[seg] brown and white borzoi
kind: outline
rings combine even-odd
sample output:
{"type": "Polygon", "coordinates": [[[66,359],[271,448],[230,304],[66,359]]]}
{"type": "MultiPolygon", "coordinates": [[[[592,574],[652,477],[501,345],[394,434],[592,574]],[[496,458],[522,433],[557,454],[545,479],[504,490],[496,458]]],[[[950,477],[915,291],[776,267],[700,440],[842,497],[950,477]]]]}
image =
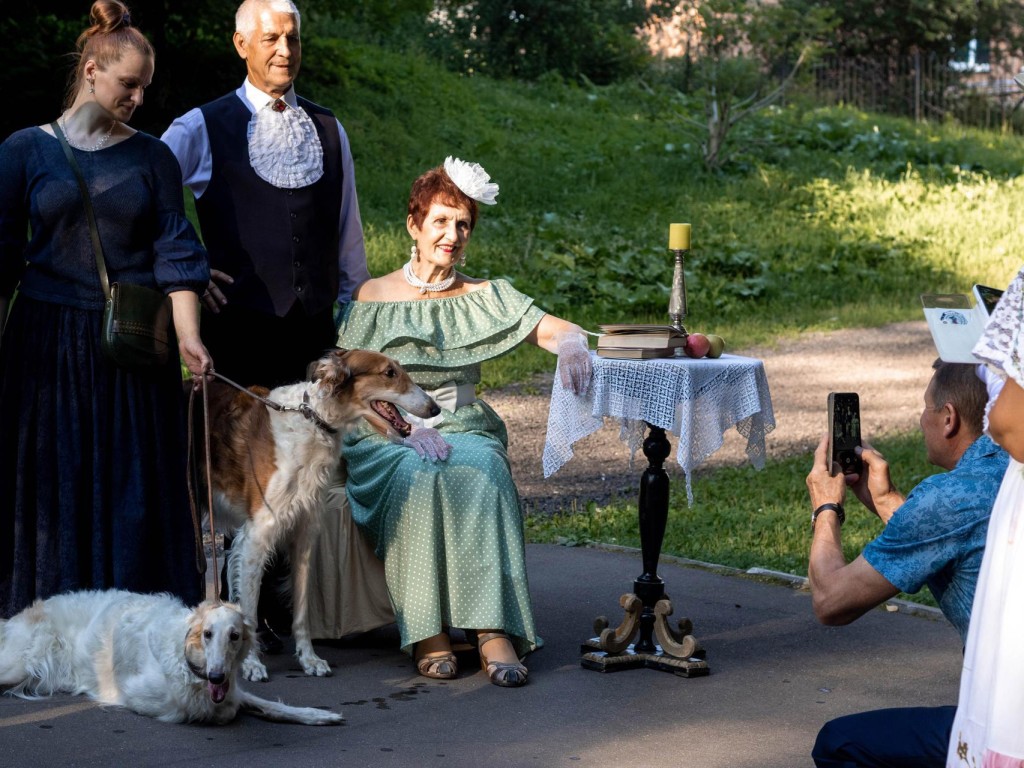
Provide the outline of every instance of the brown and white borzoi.
{"type": "Polygon", "coordinates": [[[315,725],[340,724],[342,715],[315,708],[295,707],[264,699],[242,690],[238,682],[241,665],[253,641],[253,628],[236,605],[208,601],[191,610],[173,596],[112,590],[71,592],[38,601],[9,620],[0,622],[0,687],[16,686],[9,692],[29,699],[59,693],[86,694],[102,704],[115,705],[168,722],[199,722],[221,724],[232,721],[240,709],[271,720],[315,725]]]}
{"type": "MultiPolygon", "coordinates": [[[[363,418],[387,437],[400,441],[411,429],[395,406],[425,419],[438,414],[440,409],[394,360],[382,354],[363,350],[332,350],[311,366],[311,380],[270,390],[254,387],[250,390],[292,410],[281,413],[247,394],[215,380],[209,384],[211,470],[216,524],[235,528],[228,564],[230,594],[248,619],[255,623],[262,573],[277,546],[287,544],[292,570],[293,635],[298,660],[307,675],[329,676],[330,666],[314,653],[308,629],[308,586],[311,549],[318,533],[324,493],[338,464],[342,437],[363,418]]],[[[267,680],[267,673],[254,644],[242,668],[246,680],[267,680]]]]}

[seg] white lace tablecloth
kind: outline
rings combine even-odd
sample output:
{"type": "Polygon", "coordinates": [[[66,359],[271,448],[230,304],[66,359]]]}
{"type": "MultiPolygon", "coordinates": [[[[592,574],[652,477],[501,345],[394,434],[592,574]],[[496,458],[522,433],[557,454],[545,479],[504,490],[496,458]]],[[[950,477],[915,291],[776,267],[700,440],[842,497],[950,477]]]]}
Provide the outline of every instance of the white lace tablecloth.
{"type": "Polygon", "coordinates": [[[619,419],[621,439],[629,445],[631,464],[636,451],[642,445],[648,423],[664,429],[679,437],[676,458],[685,475],[688,502],[692,504],[691,472],[722,446],[724,433],[734,426],[747,440],[746,452],[754,467],[761,469],[765,461],[765,437],[776,425],[763,362],[757,359],[727,354],[717,359],[674,358],[649,360],[625,360],[602,358],[592,352],[593,376],[588,392],[582,396],[576,396],[562,386],[559,374],[554,379],[543,458],[544,477],[550,477],[573,457],[573,443],[602,428],[606,416],[619,419]]]}

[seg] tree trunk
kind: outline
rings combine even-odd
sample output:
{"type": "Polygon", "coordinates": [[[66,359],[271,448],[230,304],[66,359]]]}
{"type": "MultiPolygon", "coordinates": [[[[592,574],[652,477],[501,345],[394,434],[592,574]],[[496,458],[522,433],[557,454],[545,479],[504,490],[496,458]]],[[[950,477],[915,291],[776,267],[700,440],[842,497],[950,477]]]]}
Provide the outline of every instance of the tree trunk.
{"type": "Polygon", "coordinates": [[[718,99],[716,89],[712,87],[708,106],[707,137],[704,147],[704,163],[707,170],[713,171],[718,169],[723,159],[722,151],[729,129],[729,103],[720,103],[718,99]]]}

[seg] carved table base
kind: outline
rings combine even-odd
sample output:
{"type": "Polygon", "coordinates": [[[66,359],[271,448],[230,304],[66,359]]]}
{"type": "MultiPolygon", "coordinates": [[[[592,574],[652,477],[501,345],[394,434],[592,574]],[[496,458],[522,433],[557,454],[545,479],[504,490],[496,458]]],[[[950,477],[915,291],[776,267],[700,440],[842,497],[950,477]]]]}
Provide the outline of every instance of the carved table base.
{"type": "Polygon", "coordinates": [[[644,572],[634,582],[634,591],[622,596],[619,602],[625,613],[622,623],[612,630],[606,617],[598,616],[594,623],[594,631],[598,634],[581,645],[581,667],[606,672],[645,667],[668,671],[684,677],[696,677],[710,674],[705,652],[692,634],[693,624],[688,618],[680,619],[676,630],[667,623],[672,611],[670,599],[665,593],[663,580],[657,575],[657,566],[667,521],[669,480],[662,466],[671,451],[664,429],[649,424],[650,432],[642,447],[650,463],[641,478],[639,498],[639,524],[644,572]]]}
{"type": "Polygon", "coordinates": [[[625,609],[625,616],[620,626],[614,629],[609,628],[607,618],[602,616],[595,618],[594,629],[599,635],[581,644],[581,667],[598,671],[608,672],[645,667],[669,672],[686,677],[696,677],[708,675],[710,671],[706,659],[706,653],[691,633],[693,626],[689,618],[679,618],[675,631],[668,623],[668,618],[672,613],[670,599],[666,596],[656,602],[653,612],[653,632],[658,644],[644,642],[645,611],[642,601],[635,594],[630,593],[620,597],[620,605],[625,609]],[[639,631],[641,635],[640,642],[632,643],[631,638],[639,631]]]}

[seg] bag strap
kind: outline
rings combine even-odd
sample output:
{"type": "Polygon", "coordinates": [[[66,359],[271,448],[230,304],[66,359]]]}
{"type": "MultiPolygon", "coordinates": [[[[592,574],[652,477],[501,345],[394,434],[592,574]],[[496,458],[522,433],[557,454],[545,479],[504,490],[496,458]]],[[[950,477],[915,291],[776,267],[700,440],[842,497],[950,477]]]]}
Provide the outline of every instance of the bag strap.
{"type": "Polygon", "coordinates": [[[105,298],[109,300],[111,296],[108,274],[105,265],[101,243],[89,192],[80,167],[76,160],[64,134],[56,121],[50,124],[51,129],[61,145],[65,155],[74,172],[83,197],[85,210],[89,226],[97,268],[105,298]]]}

